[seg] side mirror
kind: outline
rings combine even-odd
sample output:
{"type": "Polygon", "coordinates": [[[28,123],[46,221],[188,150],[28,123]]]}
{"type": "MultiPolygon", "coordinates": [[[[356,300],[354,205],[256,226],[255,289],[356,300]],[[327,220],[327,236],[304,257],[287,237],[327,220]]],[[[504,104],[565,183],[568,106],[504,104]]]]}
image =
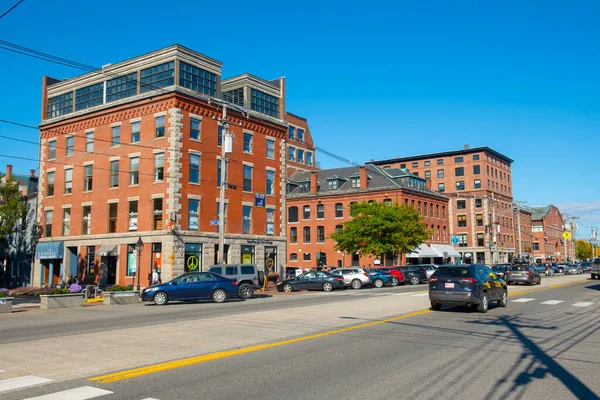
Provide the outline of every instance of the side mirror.
{"type": "Polygon", "coordinates": [[[176,286],[177,284],[177,282],[175,281],[171,281],[170,284],[176,286]]]}

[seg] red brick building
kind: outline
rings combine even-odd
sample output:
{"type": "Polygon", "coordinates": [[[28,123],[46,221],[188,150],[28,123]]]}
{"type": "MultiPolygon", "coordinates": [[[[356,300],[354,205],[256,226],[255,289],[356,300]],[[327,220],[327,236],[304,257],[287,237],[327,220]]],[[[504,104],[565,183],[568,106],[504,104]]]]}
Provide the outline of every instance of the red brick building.
{"type": "Polygon", "coordinates": [[[570,240],[566,240],[561,236],[566,229],[563,216],[558,208],[553,205],[549,205],[545,207],[532,207],[532,229],[533,241],[532,246],[533,258],[542,262],[564,262],[571,258],[570,256],[572,247],[570,240]]]}
{"type": "MultiPolygon", "coordinates": [[[[391,169],[383,170],[371,165],[360,167],[352,167],[296,173],[289,178],[287,202],[288,212],[288,266],[305,267],[309,268],[321,265],[336,266],[363,266],[374,265],[374,258],[357,254],[345,254],[334,249],[335,242],[329,238],[331,234],[343,228],[343,224],[351,218],[348,210],[352,202],[375,201],[387,204],[405,204],[417,208],[423,217],[423,221],[432,232],[431,239],[426,243],[435,246],[441,251],[435,253],[441,261],[444,252],[450,251],[449,257],[454,255],[449,247],[442,245],[449,243],[448,218],[448,200],[445,196],[428,189],[425,180],[400,169],[391,169]]],[[[406,262],[406,260],[387,259],[386,263],[406,262]]],[[[432,251],[426,246],[426,250],[432,251]]]]}
{"type": "Polygon", "coordinates": [[[164,281],[190,270],[201,270],[216,262],[218,251],[218,204],[220,181],[222,130],[219,121],[226,106],[229,129],[233,134],[233,151],[228,155],[225,224],[225,260],[229,263],[257,263],[260,269],[267,264],[283,269],[286,251],[285,185],[288,165],[288,138],[290,126],[303,126],[303,143],[294,142],[295,148],[304,150],[304,166],[311,169],[306,160],[316,163],[311,135],[305,120],[287,113],[285,107],[285,79],[267,81],[248,74],[222,80],[220,62],[182,46],[176,45],[106,67],[98,71],[63,80],[44,77],[42,103],[40,183],[38,217],[46,232],[40,241],[34,284],[56,283],[71,273],[84,282],[132,283],[136,269],[141,272],[141,283],[146,286],[151,268],[158,268],[164,281]],[[139,256],[134,247],[139,238],[145,245],[139,256]],[[138,255],[141,268],[136,268],[138,255]]]}
{"type": "Polygon", "coordinates": [[[432,189],[450,196],[449,215],[449,230],[464,261],[490,264],[511,261],[515,253],[514,234],[515,230],[514,213],[512,202],[512,182],[511,169],[512,159],[488,147],[470,148],[466,145],[463,150],[443,152],[375,161],[370,163],[381,168],[407,168],[413,173],[430,181],[432,189]]]}

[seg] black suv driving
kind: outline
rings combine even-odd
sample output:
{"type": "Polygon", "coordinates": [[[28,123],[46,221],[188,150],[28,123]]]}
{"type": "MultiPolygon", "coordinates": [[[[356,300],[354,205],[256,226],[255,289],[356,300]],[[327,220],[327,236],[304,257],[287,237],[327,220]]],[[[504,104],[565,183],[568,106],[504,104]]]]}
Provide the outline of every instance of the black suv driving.
{"type": "Polygon", "coordinates": [[[462,305],[477,305],[477,311],[485,314],[488,310],[489,302],[493,301],[497,301],[500,307],[507,307],[507,301],[508,291],[506,282],[496,276],[488,266],[480,264],[473,264],[469,265],[444,265],[439,267],[429,280],[429,295],[432,310],[440,310],[443,304],[462,305]]]}

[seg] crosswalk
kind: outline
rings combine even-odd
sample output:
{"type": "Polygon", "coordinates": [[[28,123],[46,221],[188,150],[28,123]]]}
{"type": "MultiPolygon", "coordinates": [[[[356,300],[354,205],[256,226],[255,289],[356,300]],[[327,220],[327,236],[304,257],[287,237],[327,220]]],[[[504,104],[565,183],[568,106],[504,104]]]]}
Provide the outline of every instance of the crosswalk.
{"type": "MultiPolygon", "coordinates": [[[[81,386],[70,389],[55,391],[36,397],[27,397],[22,400],[85,400],[94,399],[113,394],[115,393],[111,391],[92,386],[81,386]]],[[[4,370],[0,370],[0,398],[10,392],[31,388],[38,387],[55,382],[51,379],[30,375],[1,380],[2,374],[8,372],[4,370]]],[[[158,400],[158,399],[147,397],[140,400],[158,400]]]]}

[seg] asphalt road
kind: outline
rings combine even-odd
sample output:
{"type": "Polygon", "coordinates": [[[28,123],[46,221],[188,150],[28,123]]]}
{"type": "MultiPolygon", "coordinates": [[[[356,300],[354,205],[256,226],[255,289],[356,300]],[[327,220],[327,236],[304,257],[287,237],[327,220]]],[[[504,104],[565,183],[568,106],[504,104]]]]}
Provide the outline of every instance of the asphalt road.
{"type": "Polygon", "coordinates": [[[144,399],[231,399],[246,398],[277,399],[385,399],[396,398],[419,399],[597,399],[600,392],[597,370],[600,358],[600,283],[589,281],[582,284],[528,292],[510,297],[508,308],[491,308],[488,314],[480,314],[465,308],[452,308],[382,321],[357,320],[354,328],[307,337],[244,353],[243,349],[228,357],[205,360],[191,365],[138,376],[105,384],[83,379],[45,385],[18,392],[5,393],[2,400],[16,400],[55,393],[50,399],[68,398],[61,391],[86,386],[90,394],[96,391],[99,399],[139,400],[144,399]]]}

